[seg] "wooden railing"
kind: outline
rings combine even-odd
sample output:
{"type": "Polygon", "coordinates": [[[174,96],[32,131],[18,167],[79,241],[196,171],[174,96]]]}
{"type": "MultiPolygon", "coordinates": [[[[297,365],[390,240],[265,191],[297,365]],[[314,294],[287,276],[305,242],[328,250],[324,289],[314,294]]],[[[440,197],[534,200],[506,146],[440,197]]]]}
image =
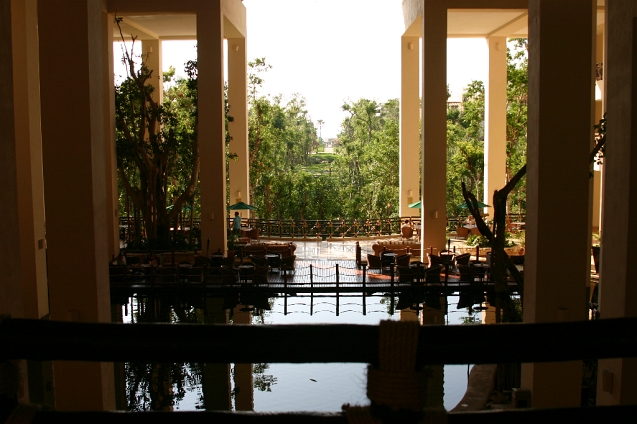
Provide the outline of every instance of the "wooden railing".
{"type": "MultiPolygon", "coordinates": [[[[63,360],[113,362],[135,361],[154,362],[261,363],[357,362],[378,364],[380,332],[378,326],[360,325],[290,325],[268,326],[233,325],[145,324],[125,325],[117,324],[57,322],[6,318],[0,322],[0,361],[24,359],[33,360],[63,360]]],[[[526,362],[550,362],[602,358],[637,357],[637,318],[623,318],[579,322],[466,326],[423,326],[419,328],[416,365],[467,364],[526,362]],[[459,341],[472,349],[458,348],[459,341]]],[[[296,413],[263,415],[251,413],[200,412],[188,413],[38,412],[33,422],[104,422],[166,422],[237,422],[279,423],[348,422],[341,414],[296,413]]],[[[486,423],[575,422],[581,423],[620,422],[637,413],[637,405],[584,408],[538,409],[468,413],[448,413],[448,423],[486,423]]]]}

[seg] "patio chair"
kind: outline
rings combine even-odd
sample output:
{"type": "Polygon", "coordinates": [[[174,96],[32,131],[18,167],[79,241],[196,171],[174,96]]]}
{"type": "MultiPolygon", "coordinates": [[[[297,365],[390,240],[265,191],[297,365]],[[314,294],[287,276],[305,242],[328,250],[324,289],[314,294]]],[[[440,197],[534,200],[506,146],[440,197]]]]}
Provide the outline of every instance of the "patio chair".
{"type": "Polygon", "coordinates": [[[205,266],[191,266],[193,267],[185,268],[181,269],[183,278],[186,282],[191,283],[201,283],[203,280],[205,266]]]}
{"type": "Polygon", "coordinates": [[[368,254],[367,253],[368,270],[374,269],[378,269],[382,271],[382,262],[380,258],[380,257],[374,255],[368,254]]]}
{"type": "Polygon", "coordinates": [[[469,265],[470,257],[471,259],[471,254],[469,253],[466,253],[455,256],[455,264],[456,266],[461,265],[469,265]]]}
{"type": "Polygon", "coordinates": [[[431,268],[440,265],[444,264],[443,263],[442,259],[437,255],[431,254],[432,253],[427,253],[428,263],[428,268],[431,268]]]}
{"type": "Polygon", "coordinates": [[[408,266],[398,265],[397,267],[399,276],[399,280],[398,278],[399,283],[408,283],[412,284],[415,282],[416,272],[408,266]]]}
{"type": "Polygon", "coordinates": [[[404,266],[408,267],[410,263],[410,261],[411,255],[407,254],[403,254],[405,255],[400,255],[395,258],[395,262],[397,266],[404,266]]]}
{"type": "Polygon", "coordinates": [[[256,266],[268,267],[269,265],[267,260],[264,256],[250,255],[250,259],[252,263],[256,266]]]}
{"type": "Polygon", "coordinates": [[[280,262],[280,269],[285,273],[288,271],[294,271],[295,269],[295,263],[296,255],[290,255],[292,256],[283,257],[280,262]]]}
{"type": "Polygon", "coordinates": [[[414,230],[412,227],[408,226],[405,226],[401,227],[401,239],[406,239],[408,240],[413,238],[413,234],[414,230]]]}
{"type": "Polygon", "coordinates": [[[439,284],[441,283],[440,276],[441,272],[444,266],[440,264],[426,269],[425,272],[425,283],[428,284],[439,284]]]}
{"type": "Polygon", "coordinates": [[[269,266],[257,266],[259,265],[255,266],[254,273],[252,279],[253,283],[257,285],[269,285],[268,278],[269,266]]]}
{"type": "Polygon", "coordinates": [[[456,229],[456,237],[459,238],[464,238],[464,239],[468,238],[470,232],[469,229],[461,226],[457,226],[456,229]]]}
{"type": "MultiPolygon", "coordinates": [[[[194,259],[194,265],[200,267],[204,265],[208,265],[211,263],[211,259],[204,256],[197,255],[194,259]]],[[[219,265],[217,266],[220,266],[220,262],[219,265]]]]}

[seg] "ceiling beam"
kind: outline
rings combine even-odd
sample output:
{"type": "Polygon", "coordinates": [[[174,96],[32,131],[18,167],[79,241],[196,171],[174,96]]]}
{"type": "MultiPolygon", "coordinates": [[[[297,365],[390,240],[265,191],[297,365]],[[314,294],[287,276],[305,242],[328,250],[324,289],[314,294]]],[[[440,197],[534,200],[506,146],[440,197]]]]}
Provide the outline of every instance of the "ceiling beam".
{"type": "Polygon", "coordinates": [[[506,24],[488,34],[489,37],[493,36],[497,36],[508,37],[512,35],[525,28],[527,28],[527,35],[528,33],[528,12],[525,12],[517,18],[510,21],[506,24]]]}

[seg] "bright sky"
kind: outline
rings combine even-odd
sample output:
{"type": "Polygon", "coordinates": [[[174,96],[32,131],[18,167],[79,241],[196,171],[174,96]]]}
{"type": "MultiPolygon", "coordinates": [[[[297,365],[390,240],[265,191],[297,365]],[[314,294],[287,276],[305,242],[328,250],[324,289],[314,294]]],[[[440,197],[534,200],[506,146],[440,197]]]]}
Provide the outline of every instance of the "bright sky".
{"type": "MultiPolygon", "coordinates": [[[[325,123],[321,133],[324,139],[336,137],[344,116],[341,107],[345,101],[367,98],[381,102],[400,97],[400,38],[404,31],[401,0],[244,0],[248,18],[248,61],[263,57],[273,67],[264,77],[265,82],[262,94],[290,96],[299,92],[306,100],[308,113],[315,122],[321,118],[325,123]]],[[[464,87],[473,79],[484,81],[487,74],[488,56],[487,45],[485,39],[449,39],[448,44],[448,78],[453,100],[459,101],[464,87]]],[[[163,65],[166,70],[171,63],[181,74],[185,60],[196,57],[194,42],[163,41],[163,65]]]]}

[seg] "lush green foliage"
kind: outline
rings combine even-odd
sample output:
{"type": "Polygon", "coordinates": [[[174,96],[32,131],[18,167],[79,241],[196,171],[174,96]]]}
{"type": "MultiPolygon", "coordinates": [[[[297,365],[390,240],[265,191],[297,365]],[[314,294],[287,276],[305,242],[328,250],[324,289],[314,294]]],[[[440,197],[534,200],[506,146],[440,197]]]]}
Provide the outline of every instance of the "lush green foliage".
{"type": "MultiPolygon", "coordinates": [[[[148,238],[162,245],[168,244],[168,229],[172,221],[192,198],[197,187],[199,170],[199,151],[196,130],[196,64],[188,64],[189,79],[180,81],[168,92],[164,103],[160,104],[152,98],[154,87],[148,83],[154,78],[153,71],[147,68],[142,57],[140,65],[136,62],[131,51],[125,50],[123,60],[128,72],[127,79],[115,88],[117,147],[117,161],[121,198],[128,198],[142,219],[148,238]]],[[[170,80],[170,72],[165,76],[170,80]]]]}
{"type": "Polygon", "coordinates": [[[466,209],[458,207],[465,203],[462,196],[461,183],[464,181],[471,192],[475,193],[479,199],[482,195],[484,172],[484,87],[481,81],[472,81],[470,85],[466,88],[460,108],[448,108],[447,119],[447,215],[455,216],[466,213],[466,209]]]}
{"type": "MultiPolygon", "coordinates": [[[[507,52],[507,78],[508,82],[507,95],[507,161],[506,166],[507,182],[517,173],[520,168],[526,164],[527,139],[528,61],[528,39],[514,39],[509,41],[507,52]]],[[[512,213],[526,213],[526,178],[522,179],[512,191],[509,197],[508,210],[512,213]]]]}
{"type": "Polygon", "coordinates": [[[341,199],[343,203],[342,216],[360,219],[397,216],[398,212],[399,160],[399,100],[390,100],[383,104],[367,99],[361,99],[356,102],[343,104],[343,108],[349,115],[342,123],[339,138],[339,145],[336,150],[338,154],[336,161],[336,177],[341,199]]]}
{"type": "MultiPolygon", "coordinates": [[[[250,168],[251,201],[258,209],[258,217],[269,219],[302,219],[311,220],[347,217],[365,218],[371,216],[395,214],[397,210],[398,176],[398,103],[395,99],[382,105],[365,99],[343,105],[343,110],[350,115],[343,122],[336,154],[317,153],[322,140],[317,135],[317,129],[305,108],[305,99],[297,94],[290,99],[260,95],[259,91],[263,83],[263,74],[270,68],[262,58],[250,63],[249,90],[250,109],[249,114],[250,168]]],[[[324,123],[318,120],[319,127],[324,123]]]]}
{"type": "MultiPolygon", "coordinates": [[[[459,208],[464,202],[460,183],[465,182],[467,189],[479,199],[483,199],[484,161],[484,106],[485,90],[482,82],[473,80],[465,90],[461,106],[457,108],[449,108],[447,115],[447,207],[448,215],[455,216],[466,213],[466,209],[459,208]]],[[[507,114],[506,137],[507,143],[506,182],[526,163],[527,111],[528,79],[528,47],[526,38],[509,40],[507,52],[507,114]]],[[[526,213],[526,186],[524,178],[512,192],[509,198],[509,211],[515,213],[526,213]]]]}

